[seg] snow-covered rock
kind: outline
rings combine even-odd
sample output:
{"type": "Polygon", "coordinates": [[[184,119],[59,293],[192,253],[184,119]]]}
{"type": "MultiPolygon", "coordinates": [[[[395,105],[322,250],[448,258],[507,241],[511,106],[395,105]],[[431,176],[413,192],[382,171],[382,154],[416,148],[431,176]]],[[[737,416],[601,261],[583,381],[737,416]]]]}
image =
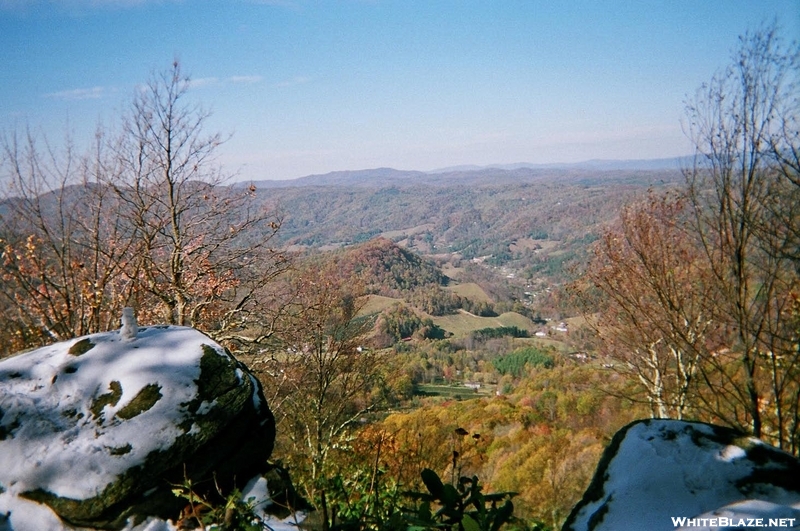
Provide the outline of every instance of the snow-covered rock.
{"type": "Polygon", "coordinates": [[[212,473],[221,486],[232,485],[234,478],[249,478],[265,470],[274,439],[274,421],[257,380],[233,357],[204,334],[188,327],[154,326],[131,331],[135,321],[125,330],[96,334],[34,350],[0,362],[0,515],[8,514],[9,527],[17,531],[57,528],[58,518],[40,505],[45,504],[66,523],[89,527],[121,528],[130,517],[176,517],[179,500],[172,493],[172,486],[189,478],[196,484],[213,486],[212,473]]]}
{"type": "Polygon", "coordinates": [[[731,429],[702,423],[665,420],[645,420],[631,423],[616,434],[601,459],[593,479],[582,499],[575,507],[563,527],[564,531],[600,531],[701,529],[706,530],[739,529],[800,529],[800,462],[791,455],[731,429]]]}

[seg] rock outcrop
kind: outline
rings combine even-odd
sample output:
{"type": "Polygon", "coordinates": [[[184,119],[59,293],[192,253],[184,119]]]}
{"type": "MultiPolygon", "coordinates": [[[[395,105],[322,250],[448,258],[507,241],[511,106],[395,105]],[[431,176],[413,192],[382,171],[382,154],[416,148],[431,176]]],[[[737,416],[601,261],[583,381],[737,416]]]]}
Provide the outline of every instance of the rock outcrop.
{"type": "Polygon", "coordinates": [[[760,529],[800,529],[800,462],[791,455],[730,429],[703,423],[665,420],[645,420],[631,423],[616,434],[602,456],[594,477],[582,499],[575,507],[563,527],[564,531],[599,531],[701,529],[751,528],[761,518],[760,529]]]}
{"type": "Polygon", "coordinates": [[[264,471],[275,437],[274,421],[259,384],[249,371],[209,337],[191,328],[170,326],[134,327],[120,332],[100,333],[38,349],[0,362],[0,514],[9,511],[12,529],[30,529],[24,513],[13,509],[12,499],[30,500],[49,506],[63,521],[76,526],[119,529],[129,520],[148,516],[175,518],[183,503],[172,494],[172,486],[188,480],[214,489],[214,479],[224,490],[236,483],[240,488],[248,479],[264,471]]]}

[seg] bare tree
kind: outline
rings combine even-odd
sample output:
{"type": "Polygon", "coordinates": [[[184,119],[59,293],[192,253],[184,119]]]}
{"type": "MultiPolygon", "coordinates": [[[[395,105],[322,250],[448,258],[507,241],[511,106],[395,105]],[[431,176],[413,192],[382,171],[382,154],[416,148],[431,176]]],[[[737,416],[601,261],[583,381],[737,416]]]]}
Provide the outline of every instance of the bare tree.
{"type": "Polygon", "coordinates": [[[714,279],[713,290],[731,335],[730,352],[738,361],[738,372],[732,375],[722,356],[710,365],[709,385],[723,373],[728,384],[716,389],[727,397],[725,417],[734,417],[732,424],[748,427],[754,435],[770,437],[783,447],[796,429],[798,355],[797,350],[797,320],[790,307],[798,289],[796,187],[788,186],[797,179],[797,103],[798,55],[797,46],[784,47],[774,25],[742,37],[730,67],[715,76],[687,105],[688,133],[696,148],[695,163],[685,171],[695,230],[714,279]]]}
{"type": "Polygon", "coordinates": [[[259,303],[259,291],[285,269],[288,263],[286,255],[269,245],[280,226],[280,219],[259,207],[254,188],[222,186],[229,180],[214,159],[223,138],[218,134],[206,135],[203,130],[210,114],[188,100],[189,78],[183,75],[176,61],[169,70],[154,74],[148,84],[138,91],[129,114],[124,120],[121,135],[114,145],[115,165],[106,172],[104,182],[114,189],[122,206],[121,214],[131,227],[141,247],[137,271],[142,290],[155,304],[140,303],[141,311],[149,310],[168,323],[198,327],[220,340],[240,346],[264,340],[271,332],[271,323],[259,303]]]}
{"type": "Polygon", "coordinates": [[[220,135],[203,133],[209,114],[188,101],[189,81],[176,61],[169,70],[153,75],[149,83],[138,92],[118,134],[98,133],[92,148],[80,156],[69,141],[59,151],[29,134],[8,136],[2,141],[3,173],[11,186],[0,209],[0,233],[4,271],[0,299],[5,305],[4,322],[19,341],[6,343],[17,348],[115,327],[122,306],[135,306],[142,321],[196,326],[234,349],[247,349],[266,340],[273,331],[276,314],[266,305],[265,289],[288,265],[288,256],[270,245],[280,226],[280,219],[260,205],[254,187],[225,186],[227,180],[214,158],[222,140],[220,135]]]}
{"type": "Polygon", "coordinates": [[[136,251],[136,243],[117,215],[116,199],[107,188],[97,185],[96,180],[107,159],[102,132],[98,132],[93,148],[86,154],[78,155],[69,138],[60,150],[29,133],[5,137],[2,144],[5,162],[3,173],[8,186],[0,215],[0,232],[3,275],[0,293],[4,308],[3,331],[13,336],[3,345],[11,351],[51,341],[57,341],[111,327],[118,321],[121,310],[133,287],[130,270],[136,251]]]}

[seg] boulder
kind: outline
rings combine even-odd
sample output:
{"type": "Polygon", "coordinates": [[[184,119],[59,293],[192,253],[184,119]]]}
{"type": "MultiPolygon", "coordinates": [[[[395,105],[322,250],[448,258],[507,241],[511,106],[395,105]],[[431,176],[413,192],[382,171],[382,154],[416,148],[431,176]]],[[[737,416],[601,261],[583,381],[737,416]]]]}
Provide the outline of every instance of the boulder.
{"type": "Polygon", "coordinates": [[[643,420],[631,423],[617,432],[601,458],[594,477],[581,500],[573,509],[563,527],[564,531],[638,530],[713,529],[744,528],[762,517],[762,529],[800,529],[800,462],[791,455],[732,429],[703,423],[667,420],[643,420]]]}
{"type": "Polygon", "coordinates": [[[25,511],[14,511],[14,498],[46,504],[68,525],[118,530],[130,519],[138,520],[150,516],[175,519],[186,500],[177,499],[171,489],[188,481],[207,490],[241,487],[250,478],[266,470],[275,435],[274,420],[257,379],[222,347],[195,329],[174,326],[128,327],[121,331],[96,334],[34,350],[0,362],[0,487],[0,515],[9,511],[12,529],[27,529],[25,511]]]}

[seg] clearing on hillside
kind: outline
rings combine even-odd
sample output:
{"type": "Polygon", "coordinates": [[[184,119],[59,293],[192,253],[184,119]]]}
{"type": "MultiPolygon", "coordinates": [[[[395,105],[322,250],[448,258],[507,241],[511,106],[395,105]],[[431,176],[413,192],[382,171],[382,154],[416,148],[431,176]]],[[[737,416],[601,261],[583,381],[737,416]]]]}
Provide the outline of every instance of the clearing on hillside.
{"type": "Polygon", "coordinates": [[[463,310],[459,310],[458,314],[436,317],[432,317],[433,322],[438,326],[457,337],[464,337],[473,331],[485,328],[510,327],[515,326],[521,329],[532,331],[536,328],[533,322],[528,318],[516,312],[508,312],[496,317],[478,317],[463,310]]]}
{"type": "Polygon", "coordinates": [[[465,283],[463,284],[458,284],[446,287],[445,289],[454,293],[464,298],[469,299],[475,302],[480,303],[484,302],[488,303],[492,303],[494,302],[488,294],[476,283],[465,283]]]}
{"type": "Polygon", "coordinates": [[[397,304],[405,304],[402,299],[373,294],[368,295],[368,300],[360,312],[361,315],[370,315],[381,312],[397,304]]]}

